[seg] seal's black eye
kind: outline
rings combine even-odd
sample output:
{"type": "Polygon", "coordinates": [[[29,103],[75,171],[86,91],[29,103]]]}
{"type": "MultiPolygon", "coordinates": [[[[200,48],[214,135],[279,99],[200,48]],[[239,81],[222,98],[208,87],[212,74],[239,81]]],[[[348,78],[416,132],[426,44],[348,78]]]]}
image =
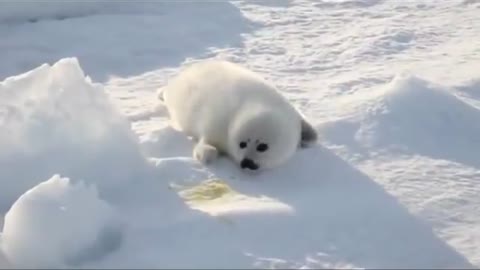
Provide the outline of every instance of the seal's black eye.
{"type": "Polygon", "coordinates": [[[266,152],[264,151],[268,150],[268,145],[264,143],[260,143],[257,147],[257,149],[256,147],[257,151],[262,152],[266,152]]]}
{"type": "Polygon", "coordinates": [[[247,143],[243,141],[241,143],[240,141],[239,147],[242,148],[242,149],[247,147],[247,143]]]}

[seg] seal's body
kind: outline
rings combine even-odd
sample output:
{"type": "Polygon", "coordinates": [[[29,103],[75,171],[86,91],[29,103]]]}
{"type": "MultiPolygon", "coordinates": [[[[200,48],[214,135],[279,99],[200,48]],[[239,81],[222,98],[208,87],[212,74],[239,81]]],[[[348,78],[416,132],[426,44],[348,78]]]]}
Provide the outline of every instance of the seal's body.
{"type": "Polygon", "coordinates": [[[317,133],[312,127],[286,99],[271,85],[258,75],[238,65],[226,61],[209,60],[191,65],[182,71],[162,89],[161,98],[166,106],[174,127],[197,140],[193,153],[194,157],[203,163],[207,163],[216,157],[220,153],[227,154],[244,169],[256,170],[260,168],[271,168],[279,165],[293,155],[299,145],[305,146],[317,140],[317,133]]]}

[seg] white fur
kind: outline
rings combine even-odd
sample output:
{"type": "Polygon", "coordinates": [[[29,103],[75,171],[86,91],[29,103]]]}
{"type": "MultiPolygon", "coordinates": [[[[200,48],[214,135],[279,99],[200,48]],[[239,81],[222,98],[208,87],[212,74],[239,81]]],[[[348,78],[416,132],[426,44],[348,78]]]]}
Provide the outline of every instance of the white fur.
{"type": "Polygon", "coordinates": [[[256,74],[238,65],[224,61],[209,60],[188,66],[162,90],[163,99],[174,127],[197,140],[197,144],[194,149],[193,156],[205,164],[216,158],[219,153],[226,154],[239,164],[245,157],[252,160],[261,168],[270,168],[280,165],[293,155],[299,145],[301,133],[301,116],[293,106],[271,85],[256,74]],[[268,143],[268,150],[260,153],[256,148],[259,143],[268,143]],[[238,145],[243,141],[248,142],[248,146],[242,150],[238,145]]]}

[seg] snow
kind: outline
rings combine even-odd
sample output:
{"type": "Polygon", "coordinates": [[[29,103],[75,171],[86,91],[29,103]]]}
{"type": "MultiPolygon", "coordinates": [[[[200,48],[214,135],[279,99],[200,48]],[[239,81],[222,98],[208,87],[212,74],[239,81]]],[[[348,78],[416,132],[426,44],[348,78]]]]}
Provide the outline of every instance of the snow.
{"type": "Polygon", "coordinates": [[[57,173],[71,177],[75,180],[92,181],[99,186],[101,192],[106,192],[113,182],[116,186],[123,181],[128,181],[137,174],[142,172],[145,162],[138,147],[137,139],[129,127],[129,123],[116,112],[116,108],[110,104],[100,85],[93,84],[83,73],[76,59],[61,59],[53,67],[45,64],[25,74],[8,78],[0,84],[0,114],[3,132],[0,136],[0,163],[3,167],[0,171],[0,209],[4,211],[23,193],[35,185],[57,173]],[[96,166],[100,161],[103,166],[96,166]]]}
{"type": "Polygon", "coordinates": [[[174,67],[185,57],[192,57],[205,51],[210,47],[242,44],[240,34],[255,28],[255,24],[246,21],[238,9],[228,2],[205,5],[201,3],[189,3],[189,8],[184,8],[182,3],[159,3],[145,2],[140,5],[125,1],[116,3],[108,1],[71,1],[63,3],[47,3],[35,1],[8,2],[4,0],[0,5],[0,29],[2,36],[0,43],[0,56],[2,63],[0,70],[0,78],[11,76],[28,71],[44,63],[52,64],[61,58],[76,57],[87,72],[97,81],[104,81],[112,77],[122,77],[145,72],[162,67],[174,67]],[[223,31],[226,26],[231,31],[223,31]],[[190,20],[178,20],[183,17],[190,20]],[[89,46],[94,43],[94,47],[89,46]]]}
{"type": "Polygon", "coordinates": [[[64,19],[68,17],[73,17],[90,15],[95,14],[103,14],[117,10],[117,12],[128,7],[128,4],[116,5],[109,3],[95,1],[93,2],[81,2],[59,3],[47,3],[41,4],[35,1],[23,1],[18,3],[10,2],[1,2],[0,20],[3,22],[32,22],[44,19],[64,19]]]}
{"type": "Polygon", "coordinates": [[[476,153],[470,149],[480,149],[480,122],[476,121],[480,118],[480,110],[466,103],[458,98],[452,93],[442,87],[433,85],[429,82],[415,77],[396,77],[388,87],[387,91],[381,95],[381,100],[375,100],[376,107],[367,114],[357,135],[362,145],[379,149],[387,147],[394,148],[399,152],[408,152],[426,156],[430,156],[436,159],[445,159],[476,167],[480,167],[480,161],[476,153]],[[401,132],[406,129],[410,132],[401,132]],[[432,137],[432,132],[437,136],[432,137]],[[467,132],[457,132],[462,130],[467,132]]]}
{"type": "Polygon", "coordinates": [[[68,178],[61,178],[58,174],[29,190],[15,202],[5,216],[2,247],[3,251],[9,260],[17,266],[24,268],[41,267],[45,268],[63,266],[63,261],[74,263],[86,256],[98,257],[109,246],[118,245],[121,237],[114,219],[113,209],[105,202],[100,199],[94,186],[87,186],[82,183],[72,184],[68,178]]]}
{"type": "Polygon", "coordinates": [[[97,268],[480,268],[479,206],[480,178],[480,114],[480,56],[479,1],[367,1],[363,0],[283,1],[272,0],[207,3],[141,3],[97,1],[60,3],[0,2],[0,120],[3,131],[0,135],[0,268],[14,267],[97,268]],[[221,58],[242,64],[272,81],[314,124],[321,137],[317,147],[300,150],[286,165],[254,176],[243,173],[226,158],[205,167],[191,158],[193,143],[181,133],[171,128],[165,115],[157,110],[155,101],[158,90],[186,64],[207,58],[221,58]]]}

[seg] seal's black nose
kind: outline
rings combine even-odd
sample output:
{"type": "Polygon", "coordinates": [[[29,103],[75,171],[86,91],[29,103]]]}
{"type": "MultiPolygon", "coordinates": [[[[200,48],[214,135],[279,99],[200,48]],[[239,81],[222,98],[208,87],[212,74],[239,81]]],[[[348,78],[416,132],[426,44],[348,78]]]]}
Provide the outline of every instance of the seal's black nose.
{"type": "Polygon", "coordinates": [[[242,169],[246,169],[257,170],[259,167],[253,160],[246,158],[242,160],[240,165],[242,169]]]}

